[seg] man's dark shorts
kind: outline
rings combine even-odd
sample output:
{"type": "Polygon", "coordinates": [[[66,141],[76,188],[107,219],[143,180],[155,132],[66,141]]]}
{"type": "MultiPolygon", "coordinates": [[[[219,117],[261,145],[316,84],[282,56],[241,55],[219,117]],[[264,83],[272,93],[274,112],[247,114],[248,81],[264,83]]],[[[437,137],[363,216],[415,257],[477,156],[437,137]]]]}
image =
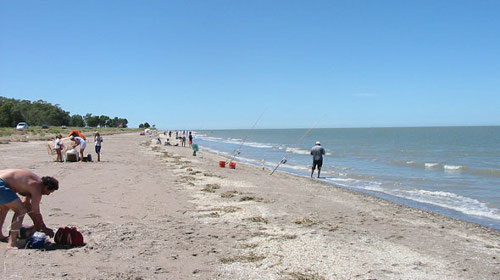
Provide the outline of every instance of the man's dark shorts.
{"type": "Polygon", "coordinates": [[[100,153],[101,147],[102,146],[95,146],[95,151],[96,153],[100,153]]]}
{"type": "Polygon", "coordinates": [[[322,167],[323,162],[322,158],[321,160],[313,160],[312,169],[316,169],[316,165],[318,168],[318,169],[322,167]]]}
{"type": "Polygon", "coordinates": [[[18,197],[16,194],[4,180],[0,178],[0,205],[3,205],[11,202],[19,198],[18,197]]]}

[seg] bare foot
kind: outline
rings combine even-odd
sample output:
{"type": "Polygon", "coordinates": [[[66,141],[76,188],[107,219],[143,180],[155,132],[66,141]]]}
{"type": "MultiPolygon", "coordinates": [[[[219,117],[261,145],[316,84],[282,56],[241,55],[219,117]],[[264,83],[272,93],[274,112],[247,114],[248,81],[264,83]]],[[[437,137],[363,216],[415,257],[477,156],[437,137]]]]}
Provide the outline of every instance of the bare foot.
{"type": "Polygon", "coordinates": [[[7,246],[7,249],[10,250],[17,250],[18,248],[18,247],[14,245],[9,242],[7,246]]]}

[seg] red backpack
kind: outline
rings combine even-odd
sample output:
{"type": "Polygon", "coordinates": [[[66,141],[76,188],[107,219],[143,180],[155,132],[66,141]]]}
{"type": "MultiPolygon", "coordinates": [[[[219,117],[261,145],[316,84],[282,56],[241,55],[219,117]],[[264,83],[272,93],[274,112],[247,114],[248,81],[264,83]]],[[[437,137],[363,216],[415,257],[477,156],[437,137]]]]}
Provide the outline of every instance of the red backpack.
{"type": "Polygon", "coordinates": [[[60,227],[57,231],[54,237],[54,239],[55,243],[64,245],[81,246],[85,244],[84,242],[83,235],[78,231],[76,227],[60,227]]]}

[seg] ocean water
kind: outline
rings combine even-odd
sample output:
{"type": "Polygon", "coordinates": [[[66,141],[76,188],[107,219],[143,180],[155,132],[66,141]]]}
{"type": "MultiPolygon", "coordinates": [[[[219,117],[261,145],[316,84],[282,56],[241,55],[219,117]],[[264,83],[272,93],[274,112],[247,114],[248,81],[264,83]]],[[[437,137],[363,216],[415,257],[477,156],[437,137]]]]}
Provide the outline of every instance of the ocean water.
{"type": "Polygon", "coordinates": [[[416,128],[380,128],[284,129],[214,130],[194,131],[195,141],[202,149],[220,154],[239,161],[265,167],[271,170],[284,158],[288,161],[277,170],[310,177],[310,168],[312,161],[310,150],[316,141],[320,141],[326,152],[320,180],[339,186],[358,191],[406,205],[442,214],[451,217],[476,223],[500,230],[500,125],[491,127],[438,127],[416,128]]]}

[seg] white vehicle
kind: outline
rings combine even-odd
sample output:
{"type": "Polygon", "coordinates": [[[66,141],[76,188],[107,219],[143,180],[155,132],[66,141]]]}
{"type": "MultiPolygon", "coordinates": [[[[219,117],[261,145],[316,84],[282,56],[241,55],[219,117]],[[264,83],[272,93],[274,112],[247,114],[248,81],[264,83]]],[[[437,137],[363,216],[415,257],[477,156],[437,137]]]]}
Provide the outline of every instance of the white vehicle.
{"type": "Polygon", "coordinates": [[[28,127],[28,123],[24,122],[21,122],[17,124],[16,129],[20,130],[25,129],[29,128],[28,127]]]}

